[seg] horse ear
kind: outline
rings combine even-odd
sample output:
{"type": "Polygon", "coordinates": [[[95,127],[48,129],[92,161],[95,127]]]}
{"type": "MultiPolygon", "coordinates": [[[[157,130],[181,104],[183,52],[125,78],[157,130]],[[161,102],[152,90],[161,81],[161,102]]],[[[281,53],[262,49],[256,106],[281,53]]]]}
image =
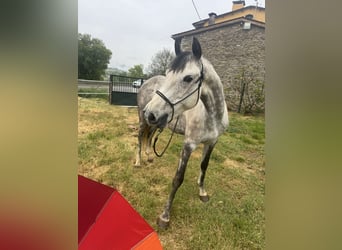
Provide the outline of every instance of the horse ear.
{"type": "Polygon", "coordinates": [[[201,58],[202,52],[200,44],[197,38],[195,37],[193,37],[192,49],[193,55],[194,53],[195,58],[199,60],[201,58]]]}
{"type": "Polygon", "coordinates": [[[177,38],[175,41],[175,52],[176,56],[180,54],[182,52],[181,49],[181,38],[177,38]]]}

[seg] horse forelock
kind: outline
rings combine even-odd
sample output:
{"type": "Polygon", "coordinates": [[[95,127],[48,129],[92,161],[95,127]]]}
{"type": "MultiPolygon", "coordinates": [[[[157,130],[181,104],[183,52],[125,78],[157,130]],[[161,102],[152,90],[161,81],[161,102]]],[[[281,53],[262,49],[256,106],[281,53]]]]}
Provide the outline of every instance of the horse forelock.
{"type": "Polygon", "coordinates": [[[193,60],[195,60],[191,52],[187,51],[186,52],[182,52],[171,62],[170,67],[170,71],[176,72],[180,72],[184,70],[186,66],[187,63],[193,60]]]}

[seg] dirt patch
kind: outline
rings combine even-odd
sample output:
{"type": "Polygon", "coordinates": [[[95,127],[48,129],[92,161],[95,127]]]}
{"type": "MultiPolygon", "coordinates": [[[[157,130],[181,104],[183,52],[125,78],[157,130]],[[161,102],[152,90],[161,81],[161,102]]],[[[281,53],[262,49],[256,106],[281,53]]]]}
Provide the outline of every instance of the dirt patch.
{"type": "Polygon", "coordinates": [[[223,165],[233,169],[237,169],[243,171],[244,171],[249,174],[255,174],[256,172],[256,170],[250,168],[247,164],[238,162],[228,158],[224,161],[223,165]]]}
{"type": "Polygon", "coordinates": [[[78,125],[78,134],[80,135],[87,134],[92,132],[106,129],[108,125],[104,123],[94,123],[86,121],[80,121],[78,125]]]}

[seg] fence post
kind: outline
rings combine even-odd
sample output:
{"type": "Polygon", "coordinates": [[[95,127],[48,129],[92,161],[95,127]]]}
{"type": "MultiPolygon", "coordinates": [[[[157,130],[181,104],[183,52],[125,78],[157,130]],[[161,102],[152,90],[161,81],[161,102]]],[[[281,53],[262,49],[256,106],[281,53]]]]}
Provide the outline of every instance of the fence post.
{"type": "Polygon", "coordinates": [[[108,96],[109,105],[110,104],[112,104],[112,98],[113,84],[113,75],[110,75],[110,79],[108,93],[109,91],[108,96]]]}

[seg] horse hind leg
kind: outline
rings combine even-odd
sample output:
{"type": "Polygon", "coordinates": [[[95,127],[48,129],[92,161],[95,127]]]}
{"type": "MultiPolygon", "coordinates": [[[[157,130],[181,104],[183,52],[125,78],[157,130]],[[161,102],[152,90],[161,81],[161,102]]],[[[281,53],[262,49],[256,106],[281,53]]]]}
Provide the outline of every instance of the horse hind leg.
{"type": "Polygon", "coordinates": [[[215,146],[216,142],[212,144],[207,144],[204,146],[201,164],[200,174],[198,179],[199,191],[199,197],[202,202],[208,202],[209,200],[209,196],[206,191],[204,187],[204,181],[206,172],[209,162],[210,157],[213,150],[215,146]]]}
{"type": "Polygon", "coordinates": [[[136,155],[136,160],[134,166],[136,167],[140,167],[141,165],[141,152],[143,140],[145,128],[147,126],[143,123],[141,123],[139,127],[138,138],[138,145],[136,155]]]}
{"type": "Polygon", "coordinates": [[[141,166],[141,152],[143,147],[145,147],[145,152],[147,156],[149,162],[153,162],[153,156],[151,148],[151,144],[152,138],[157,128],[151,127],[145,122],[141,122],[139,129],[138,138],[138,145],[136,155],[136,160],[134,166],[139,167],[141,166]]]}
{"type": "Polygon", "coordinates": [[[147,132],[146,145],[146,150],[145,152],[147,156],[148,162],[153,162],[154,157],[153,159],[152,145],[151,147],[152,143],[152,139],[157,129],[157,127],[149,127],[148,134],[147,132]]]}
{"type": "Polygon", "coordinates": [[[141,166],[141,152],[143,147],[147,148],[148,146],[148,138],[150,131],[150,127],[142,117],[140,116],[139,128],[138,137],[138,144],[136,154],[136,160],[134,166],[139,167],[141,166]]]}

